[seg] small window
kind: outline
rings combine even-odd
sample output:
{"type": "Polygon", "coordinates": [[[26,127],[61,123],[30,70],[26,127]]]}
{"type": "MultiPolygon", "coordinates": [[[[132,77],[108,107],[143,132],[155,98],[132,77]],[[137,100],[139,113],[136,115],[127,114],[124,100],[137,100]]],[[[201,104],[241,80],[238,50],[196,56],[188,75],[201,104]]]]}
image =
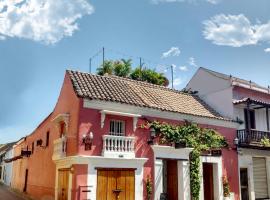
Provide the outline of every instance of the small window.
{"type": "Polygon", "coordinates": [[[119,135],[117,136],[125,135],[125,123],[124,121],[116,120],[111,120],[110,123],[110,134],[113,135],[119,135]]]}
{"type": "Polygon", "coordinates": [[[49,145],[49,141],[50,133],[49,130],[46,134],[46,147],[50,146],[49,145]]]}
{"type": "Polygon", "coordinates": [[[32,155],[34,152],[34,142],[32,142],[32,155]]]}

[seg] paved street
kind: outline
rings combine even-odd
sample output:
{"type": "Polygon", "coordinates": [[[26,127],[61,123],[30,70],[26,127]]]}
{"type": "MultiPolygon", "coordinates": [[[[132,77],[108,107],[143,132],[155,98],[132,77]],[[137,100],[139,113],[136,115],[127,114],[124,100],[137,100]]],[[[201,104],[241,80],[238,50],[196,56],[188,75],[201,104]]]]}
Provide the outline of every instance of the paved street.
{"type": "Polygon", "coordinates": [[[9,190],[7,187],[0,184],[0,200],[24,200],[23,198],[19,197],[20,196],[15,193],[9,190]]]}

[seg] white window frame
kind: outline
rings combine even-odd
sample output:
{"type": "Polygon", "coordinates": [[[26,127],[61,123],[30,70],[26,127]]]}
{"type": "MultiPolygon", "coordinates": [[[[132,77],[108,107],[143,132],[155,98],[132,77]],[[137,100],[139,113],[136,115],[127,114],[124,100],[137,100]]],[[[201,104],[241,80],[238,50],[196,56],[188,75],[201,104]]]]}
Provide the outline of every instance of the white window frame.
{"type": "Polygon", "coordinates": [[[123,120],[119,120],[111,119],[110,122],[110,128],[109,133],[110,135],[121,136],[125,136],[125,121],[123,120]],[[115,130],[119,129],[117,130],[122,129],[122,131],[120,132],[118,132],[115,130]],[[111,124],[113,121],[113,124],[114,128],[111,128],[111,124]],[[120,127],[116,128],[116,127],[120,125],[120,127]],[[112,130],[112,129],[114,129],[113,133],[112,130]]]}

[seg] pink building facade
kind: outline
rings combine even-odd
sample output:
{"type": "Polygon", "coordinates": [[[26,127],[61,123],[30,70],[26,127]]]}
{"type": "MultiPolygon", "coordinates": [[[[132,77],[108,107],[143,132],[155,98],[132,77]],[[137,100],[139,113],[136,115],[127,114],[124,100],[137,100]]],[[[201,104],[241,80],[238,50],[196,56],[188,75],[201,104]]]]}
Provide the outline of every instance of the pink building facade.
{"type": "Polygon", "coordinates": [[[238,157],[234,144],[238,124],[220,116],[197,97],[162,87],[122,78],[98,76],[79,72],[67,71],[62,89],[54,111],[39,125],[35,131],[16,145],[13,167],[14,174],[12,183],[14,187],[26,192],[35,199],[80,200],[87,199],[96,200],[110,199],[133,200],[141,200],[146,199],[147,195],[146,185],[149,180],[153,183],[151,199],[159,200],[164,196],[176,195],[170,198],[185,200],[191,199],[190,192],[189,158],[190,148],[180,148],[148,143],[150,136],[150,131],[141,127],[145,122],[157,120],[174,124],[181,124],[187,120],[196,123],[200,126],[214,129],[225,137],[229,144],[229,148],[223,149],[221,156],[207,155],[201,156],[201,199],[205,199],[207,193],[214,199],[223,200],[223,192],[222,177],[227,175],[231,190],[231,199],[239,200],[239,186],[238,157]]]}

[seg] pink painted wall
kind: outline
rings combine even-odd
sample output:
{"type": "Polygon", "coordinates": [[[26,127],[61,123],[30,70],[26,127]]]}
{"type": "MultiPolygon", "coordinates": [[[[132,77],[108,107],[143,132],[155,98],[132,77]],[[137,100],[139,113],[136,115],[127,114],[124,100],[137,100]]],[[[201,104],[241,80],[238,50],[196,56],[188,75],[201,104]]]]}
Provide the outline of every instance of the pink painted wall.
{"type": "MultiPolygon", "coordinates": [[[[102,135],[108,134],[109,130],[109,123],[110,119],[124,120],[126,125],[126,134],[129,136],[136,136],[135,151],[136,157],[141,157],[148,158],[148,160],[144,166],[144,183],[149,175],[153,182],[154,174],[154,155],[150,145],[147,144],[147,140],[149,139],[150,135],[149,130],[138,128],[134,133],[133,128],[133,119],[130,117],[122,117],[118,116],[106,115],[105,121],[104,128],[101,128],[101,117],[100,110],[90,109],[85,108],[81,107],[79,118],[79,138],[81,139],[83,134],[92,131],[94,136],[92,150],[86,151],[84,150],[84,146],[79,146],[79,151],[77,152],[81,155],[91,155],[100,156],[102,152],[102,135]]],[[[235,193],[235,199],[238,200],[239,198],[238,171],[238,159],[236,151],[231,149],[223,150],[223,168],[224,174],[228,177],[231,187],[231,191],[235,193]]],[[[205,125],[201,125],[202,127],[213,128],[221,134],[225,136],[229,143],[232,148],[233,146],[233,141],[236,136],[236,129],[205,125]]],[[[149,120],[155,120],[164,121],[175,124],[180,124],[184,122],[182,122],[157,118],[155,119],[150,117],[144,116],[149,120]]],[[[145,122],[143,119],[138,119],[138,125],[139,125],[145,122]]],[[[144,186],[144,197],[146,197],[146,192],[144,186]]]]}
{"type": "MultiPolygon", "coordinates": [[[[32,151],[32,143],[35,142],[34,153],[28,158],[23,158],[22,160],[18,160],[14,162],[13,168],[19,176],[13,176],[13,187],[21,191],[23,190],[25,170],[28,169],[29,171],[27,189],[27,193],[35,199],[37,200],[46,198],[47,199],[54,199],[55,193],[55,187],[56,165],[52,160],[53,150],[53,141],[60,137],[59,129],[57,127],[52,121],[58,114],[69,113],[70,115],[67,134],[67,156],[77,155],[77,145],[78,115],[79,111],[80,101],[73,89],[69,76],[66,75],[64,81],[57,103],[53,112],[30,134],[22,144],[16,148],[15,156],[20,154],[21,148],[25,148],[28,146],[29,150],[32,151]],[[46,134],[49,130],[50,134],[49,146],[45,148],[36,146],[36,141],[42,138],[44,146],[46,141],[46,134]]],[[[82,172],[87,173],[84,167],[80,166],[75,166],[74,176],[75,178],[80,177],[82,172]]],[[[77,184],[86,185],[86,180],[83,177],[77,184]]]]}
{"type": "Polygon", "coordinates": [[[233,98],[236,99],[240,100],[241,99],[248,97],[253,98],[253,99],[262,101],[270,103],[270,94],[267,94],[262,92],[256,91],[249,89],[236,86],[234,86],[233,91],[233,98]]]}

